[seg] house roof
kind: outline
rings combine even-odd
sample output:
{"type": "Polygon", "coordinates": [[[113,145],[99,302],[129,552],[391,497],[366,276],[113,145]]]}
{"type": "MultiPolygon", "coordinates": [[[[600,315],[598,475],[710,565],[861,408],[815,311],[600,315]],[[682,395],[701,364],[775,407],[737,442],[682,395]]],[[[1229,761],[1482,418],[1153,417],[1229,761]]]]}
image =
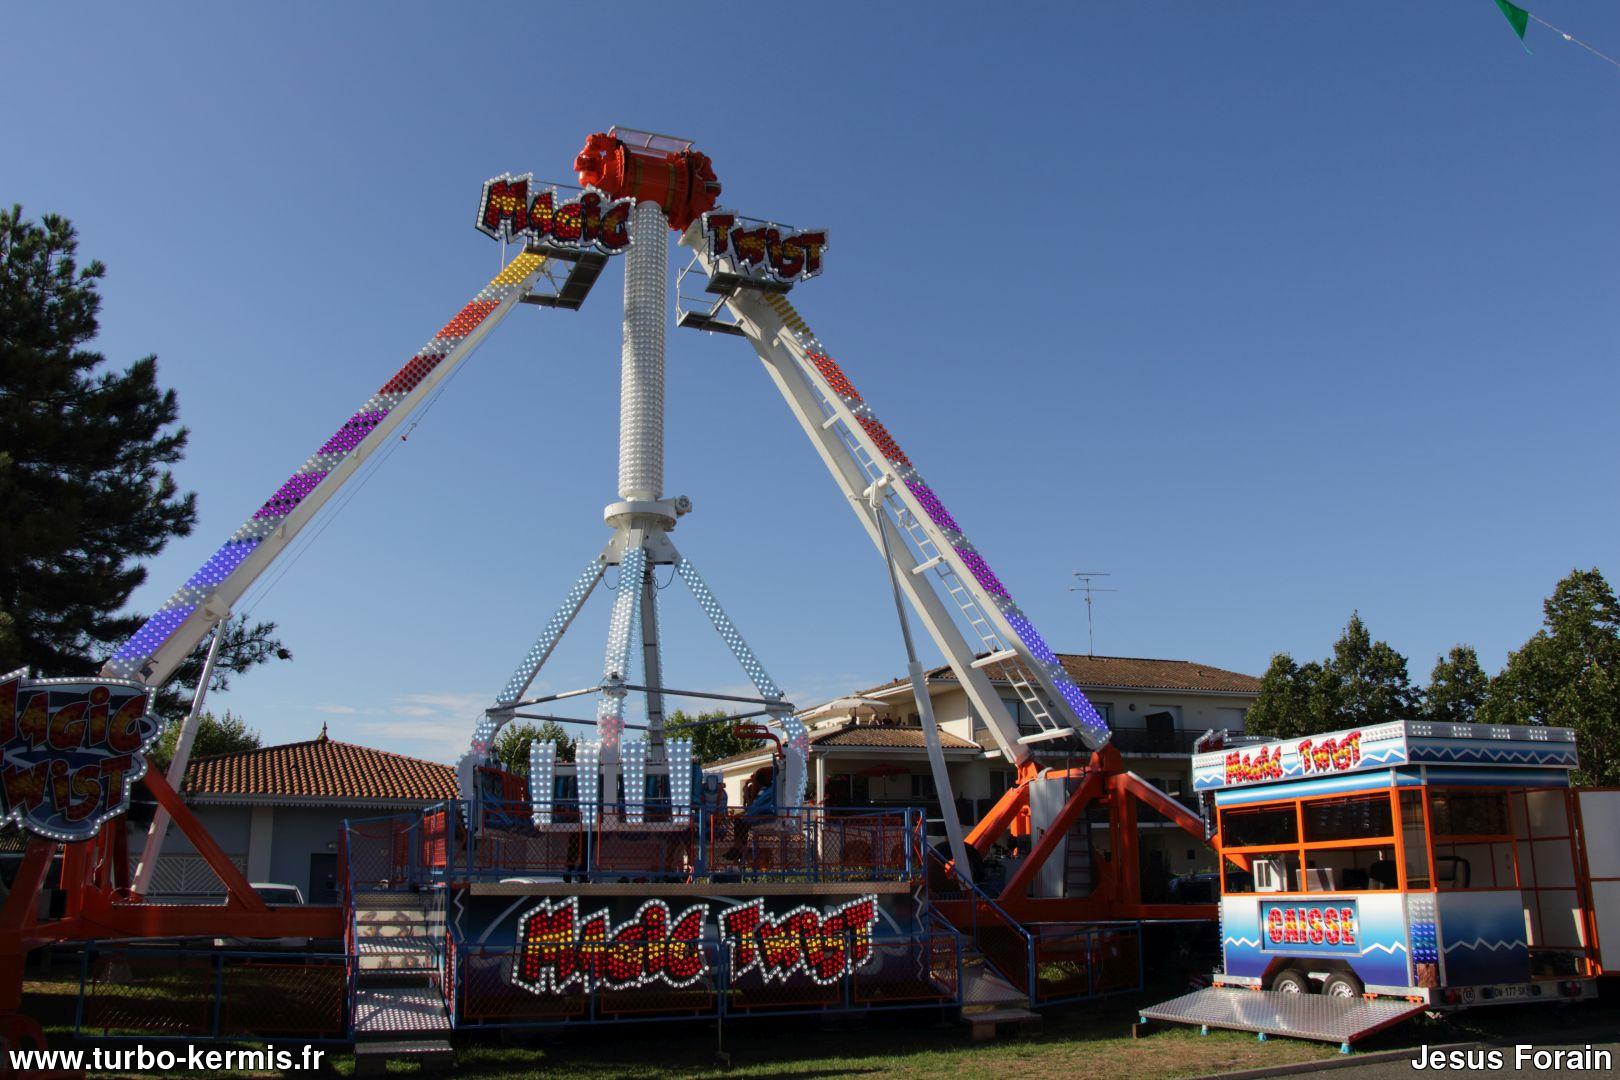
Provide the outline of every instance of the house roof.
{"type": "MultiPolygon", "coordinates": [[[[1059,653],[1058,657],[1070,677],[1083,688],[1172,690],[1177,691],[1258,694],[1261,681],[1256,677],[1189,661],[1059,653]]],[[[956,676],[948,664],[928,671],[928,678],[954,681],[956,676]]],[[[1005,681],[1007,677],[1006,664],[993,664],[984,669],[992,680],[1005,681]]],[[[908,679],[897,679],[861,692],[861,696],[877,693],[908,683],[908,679]]]]}
{"type": "MultiPolygon", "coordinates": [[[[927,749],[923,731],[920,726],[892,724],[854,724],[811,733],[810,741],[814,747],[927,749]]],[[[981,749],[977,744],[942,730],[939,733],[941,747],[946,750],[964,749],[977,751],[981,749]]]]}
{"type": "MultiPolygon", "coordinates": [[[[905,749],[926,750],[926,744],[921,726],[885,723],[881,724],[846,724],[809,732],[812,750],[833,748],[846,749],[905,749]]],[[[939,730],[942,750],[982,752],[982,746],[945,731],[939,730]]],[[[763,746],[706,763],[706,767],[722,766],[761,756],[768,751],[763,746]]]]}
{"type": "Polygon", "coordinates": [[[397,802],[432,802],[458,798],[457,774],[451,766],[329,739],[324,732],[317,739],[195,759],[187,767],[182,789],[187,796],[354,800],[397,802]]]}

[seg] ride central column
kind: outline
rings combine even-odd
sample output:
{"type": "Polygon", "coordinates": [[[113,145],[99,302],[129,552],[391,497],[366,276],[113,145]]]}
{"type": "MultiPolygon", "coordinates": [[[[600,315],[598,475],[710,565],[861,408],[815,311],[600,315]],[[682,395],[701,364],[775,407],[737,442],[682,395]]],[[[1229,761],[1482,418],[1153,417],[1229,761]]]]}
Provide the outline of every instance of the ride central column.
{"type": "Polygon", "coordinates": [[[622,357],[618,494],[623,500],[653,502],[663,496],[665,325],[669,310],[668,249],[669,224],[659,203],[643,199],[634,210],[633,242],[626,253],[622,357]]]}

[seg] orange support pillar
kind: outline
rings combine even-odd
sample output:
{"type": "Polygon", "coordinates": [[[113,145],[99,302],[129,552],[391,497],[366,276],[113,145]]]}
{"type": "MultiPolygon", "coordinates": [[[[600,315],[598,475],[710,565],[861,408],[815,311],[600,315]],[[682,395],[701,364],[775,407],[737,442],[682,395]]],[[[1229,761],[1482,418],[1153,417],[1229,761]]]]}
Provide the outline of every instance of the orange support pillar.
{"type": "Polygon", "coordinates": [[[1014,820],[1028,803],[1027,783],[1019,783],[1007,791],[965,837],[966,844],[975,848],[982,854],[1011,827],[1014,820]]]}
{"type": "Polygon", "coordinates": [[[1117,774],[1111,778],[1112,799],[1111,818],[1111,846],[1117,885],[1116,899],[1121,902],[1139,904],[1141,900],[1140,885],[1140,859],[1138,843],[1138,826],[1135,803],[1130,794],[1127,774],[1117,774]]]}
{"type": "MultiPolygon", "coordinates": [[[[169,812],[173,824],[178,827],[225,885],[228,893],[228,905],[259,913],[268,912],[266,904],[252,889],[247,881],[169,784],[161,772],[149,763],[144,781],[160,805],[169,812]]],[[[115,819],[109,827],[125,827],[121,819],[115,819]]]]}
{"type": "Polygon", "coordinates": [[[27,1043],[38,1049],[46,1048],[43,1032],[36,1021],[20,1013],[23,976],[30,936],[37,924],[38,899],[57,849],[57,842],[30,836],[23,859],[0,914],[0,1039],[8,1050],[20,1049],[27,1043]]]}
{"type": "Polygon", "coordinates": [[[1035,843],[1029,855],[1021,862],[1011,878],[1007,882],[999,898],[1002,904],[1024,897],[1038,869],[1052,856],[1058,845],[1090,803],[1102,792],[1101,774],[1093,772],[1071,794],[1046,832],[1035,843]]]}

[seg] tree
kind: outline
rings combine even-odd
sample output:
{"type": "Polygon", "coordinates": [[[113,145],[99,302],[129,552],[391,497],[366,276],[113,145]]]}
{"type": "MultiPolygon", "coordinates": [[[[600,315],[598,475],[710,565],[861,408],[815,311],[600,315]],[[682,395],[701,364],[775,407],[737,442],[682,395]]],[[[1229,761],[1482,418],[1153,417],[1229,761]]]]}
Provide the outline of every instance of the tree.
{"type": "Polygon", "coordinates": [[[527,776],[529,771],[530,745],[537,740],[557,743],[557,761],[570,762],[575,760],[576,741],[559,722],[547,720],[538,725],[531,723],[509,723],[503,727],[492,748],[493,755],[502,769],[516,776],[527,776]]]}
{"type": "MultiPolygon", "coordinates": [[[[195,495],[179,492],[169,468],[181,458],[187,438],[174,392],[157,386],[156,357],[147,356],[122,371],[104,370],[106,358],[88,347],[98,333],[100,261],[78,267],[76,234],[68,220],[52,214],[30,223],[17,206],[0,212],[0,521],[0,672],[26,666],[51,677],[91,673],[110,649],[140,627],[144,617],[124,609],[130,596],[147,576],[141,562],[159,553],[171,538],[190,534],[196,519],[195,495]]],[[[285,651],[271,636],[273,624],[265,623],[229,636],[216,683],[285,651]]],[[[172,698],[159,703],[160,711],[172,717],[178,708],[172,698]]]]}
{"type": "Polygon", "coordinates": [[[1471,646],[1457,645],[1445,656],[1438,658],[1423,698],[1423,712],[1429,720],[1448,723],[1467,723],[1475,721],[1489,690],[1489,679],[1481,668],[1476,652],[1471,646]]]}
{"type": "Polygon", "coordinates": [[[1417,712],[1420,697],[1410,684],[1407,659],[1385,642],[1372,640],[1358,613],[1353,612],[1344,632],[1335,644],[1333,657],[1325,666],[1331,671],[1334,681],[1334,722],[1323,730],[1362,725],[1371,725],[1412,718],[1417,712]]]}
{"type": "Polygon", "coordinates": [[[734,755],[759,749],[760,741],[747,739],[735,734],[735,724],[724,722],[730,715],[722,711],[703,713],[692,716],[678,709],[666,717],[665,732],[666,738],[676,737],[691,739],[695,758],[701,763],[706,764],[734,755]]]}
{"type": "Polygon", "coordinates": [[[1309,712],[1306,687],[1299,678],[1299,668],[1287,652],[1274,655],[1262,679],[1256,703],[1245,714],[1244,725],[1247,733],[1276,738],[1301,736],[1307,729],[1309,712]]]}
{"type": "MultiPolygon", "coordinates": [[[[257,731],[248,727],[245,721],[227,710],[220,718],[205,710],[198,718],[198,727],[191,751],[190,760],[216,755],[255,749],[261,747],[261,736],[257,731]]],[[[166,724],[159,741],[148,756],[155,768],[165,773],[174,757],[183,720],[174,720],[166,724]]]]}
{"type": "Polygon", "coordinates": [[[1372,640],[1358,613],[1353,613],[1328,660],[1297,665],[1289,654],[1277,653],[1263,678],[1257,700],[1245,718],[1247,732],[1278,738],[1294,737],[1408,718],[1415,714],[1419,697],[1410,684],[1406,659],[1385,642],[1372,640]]]}
{"type": "Polygon", "coordinates": [[[1576,784],[1620,785],[1620,601],[1597,568],[1584,571],[1576,570],[1560,581],[1544,604],[1544,626],[1513,654],[1491,685],[1479,718],[1497,724],[1542,723],[1576,730],[1581,767],[1573,776],[1576,784]]]}

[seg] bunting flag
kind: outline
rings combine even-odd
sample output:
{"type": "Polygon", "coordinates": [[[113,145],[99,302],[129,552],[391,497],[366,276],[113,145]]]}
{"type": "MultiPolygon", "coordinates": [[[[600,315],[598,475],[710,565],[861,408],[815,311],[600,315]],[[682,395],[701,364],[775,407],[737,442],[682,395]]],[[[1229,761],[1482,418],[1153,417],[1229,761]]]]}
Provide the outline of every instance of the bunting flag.
{"type": "Polygon", "coordinates": [[[1517,6],[1507,0],[1494,0],[1521,42],[1521,46],[1529,53],[1528,47],[1524,40],[1531,13],[1526,9],[1517,6]]]}
{"type": "Polygon", "coordinates": [[[1493,0],[1519,39],[1526,53],[1532,52],[1524,41],[1529,22],[1533,20],[1545,28],[1557,34],[1565,41],[1578,46],[1616,69],[1620,69],[1620,60],[1563,30],[1537,15],[1507,0],[1493,0]]]}

